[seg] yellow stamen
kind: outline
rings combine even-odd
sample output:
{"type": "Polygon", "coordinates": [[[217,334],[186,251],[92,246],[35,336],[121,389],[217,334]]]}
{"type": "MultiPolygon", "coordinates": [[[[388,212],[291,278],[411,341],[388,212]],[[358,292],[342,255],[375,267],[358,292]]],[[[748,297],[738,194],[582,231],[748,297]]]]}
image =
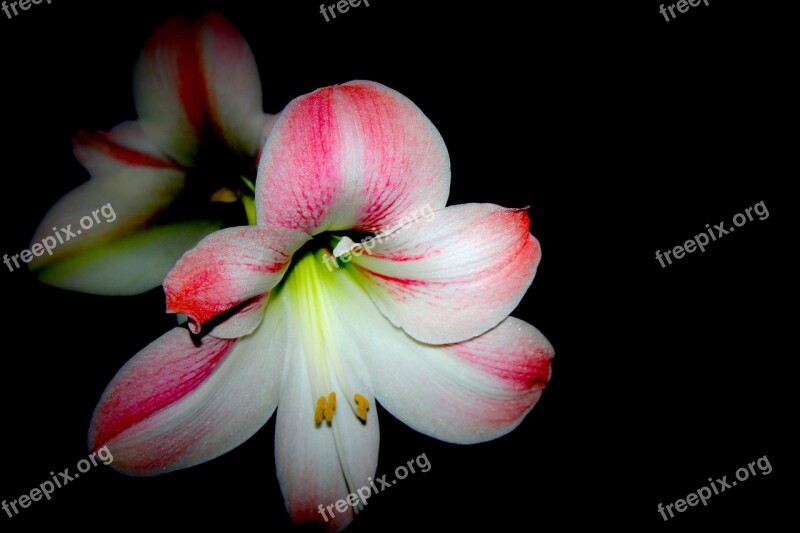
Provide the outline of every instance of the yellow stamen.
{"type": "Polygon", "coordinates": [[[331,392],[328,398],[328,400],[325,406],[324,415],[325,419],[329,424],[332,420],[333,416],[336,409],[336,396],[335,392],[331,392]]]}
{"type": "Polygon", "coordinates": [[[366,421],[367,419],[367,411],[369,408],[369,401],[363,396],[359,394],[355,394],[354,399],[357,406],[357,415],[361,420],[366,421]]]}
{"type": "Polygon", "coordinates": [[[235,192],[225,187],[223,187],[212,194],[211,198],[211,202],[232,203],[238,200],[237,196],[235,192]]]}
{"type": "Polygon", "coordinates": [[[318,400],[314,418],[315,424],[319,425],[322,421],[325,408],[325,403],[326,401],[324,396],[321,396],[318,400]]]}

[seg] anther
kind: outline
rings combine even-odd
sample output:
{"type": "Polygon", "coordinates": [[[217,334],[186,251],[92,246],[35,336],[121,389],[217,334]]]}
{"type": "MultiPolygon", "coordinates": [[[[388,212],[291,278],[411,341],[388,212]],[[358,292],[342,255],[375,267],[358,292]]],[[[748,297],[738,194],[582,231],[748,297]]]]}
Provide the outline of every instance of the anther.
{"type": "Polygon", "coordinates": [[[367,418],[367,411],[369,408],[369,401],[363,396],[359,394],[355,394],[354,398],[357,408],[357,415],[361,420],[366,422],[367,418]]]}

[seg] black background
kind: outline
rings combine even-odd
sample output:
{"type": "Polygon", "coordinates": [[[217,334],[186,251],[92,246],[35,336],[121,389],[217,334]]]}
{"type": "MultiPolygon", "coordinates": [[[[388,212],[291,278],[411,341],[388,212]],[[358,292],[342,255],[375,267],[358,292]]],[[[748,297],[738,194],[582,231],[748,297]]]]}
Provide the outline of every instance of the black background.
{"type": "MultiPolygon", "coordinates": [[[[325,23],[317,2],[103,2],[55,0],[32,7],[11,21],[0,12],[2,253],[14,254],[27,247],[40,218],[57,199],[88,177],[72,156],[70,137],[79,130],[107,129],[134,116],[131,70],[146,35],[169,15],[217,9],[234,21],[253,48],[264,84],[265,110],[277,113],[290,99],[325,85],[363,78],[382,82],[411,98],[438,127],[450,151],[453,178],[450,203],[484,202],[531,207],[532,231],[542,243],[543,259],[533,286],[514,314],[538,327],[556,347],[553,378],[541,401],[516,431],[496,441],[462,448],[419,435],[381,411],[380,476],[424,452],[433,466],[373,498],[349,531],[462,529],[496,531],[601,525],[640,530],[753,525],[768,530],[788,513],[794,474],[786,449],[797,419],[792,398],[796,293],[790,271],[796,256],[790,180],[798,171],[788,163],[797,116],[790,116],[790,82],[797,58],[789,59],[787,16],[771,3],[710,1],[666,23],[654,2],[479,3],[430,3],[376,0],[325,23]],[[774,470],[751,479],[665,523],[655,508],[680,498],[766,454],[774,470]],[[770,218],[752,223],[663,269],[653,256],[734,215],[763,200],[770,218]]],[[[72,294],[36,283],[26,271],[0,272],[5,339],[0,377],[0,499],[12,500],[86,456],[85,437],[92,410],[109,380],[130,356],[173,325],[160,290],[129,299],[72,294]]],[[[137,479],[97,468],[12,518],[0,513],[0,530],[70,523],[94,531],[122,524],[186,526],[216,524],[276,531],[291,530],[274,472],[274,419],[253,438],[227,455],[195,468],[155,478],[137,479]]]]}

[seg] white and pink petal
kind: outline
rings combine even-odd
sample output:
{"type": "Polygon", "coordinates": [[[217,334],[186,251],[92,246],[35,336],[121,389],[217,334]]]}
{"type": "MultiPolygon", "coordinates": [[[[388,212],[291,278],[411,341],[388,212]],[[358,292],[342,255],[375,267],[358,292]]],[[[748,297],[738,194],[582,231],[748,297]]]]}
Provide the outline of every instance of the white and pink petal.
{"type": "Polygon", "coordinates": [[[260,223],[299,229],[311,234],[332,230],[351,229],[377,231],[390,226],[413,212],[427,208],[434,210],[444,206],[449,193],[450,175],[449,157],[441,135],[416,105],[400,93],[375,82],[354,81],[345,84],[323,88],[295,99],[281,113],[268,139],[261,158],[256,199],[260,223]]]}
{"type": "Polygon", "coordinates": [[[284,359],[284,340],[280,316],[268,322],[275,327],[261,327],[251,335],[235,340],[225,340],[207,336],[197,345],[186,329],[175,328],[141,351],[124,366],[108,386],[97,407],[90,427],[89,446],[94,450],[106,445],[113,456],[112,467],[127,474],[147,476],[189,467],[210,460],[231,450],[249,438],[267,422],[277,406],[284,359]]]}
{"type": "Polygon", "coordinates": [[[207,13],[198,23],[201,46],[201,56],[203,75],[206,82],[209,120],[215,127],[222,138],[235,152],[255,156],[261,148],[266,138],[263,134],[268,133],[274,121],[274,116],[262,112],[262,89],[257,66],[249,45],[235,27],[218,13],[207,13]]]}
{"type": "Polygon", "coordinates": [[[156,29],[147,41],[134,70],[134,96],[140,123],[148,134],[174,159],[182,164],[191,166],[195,158],[205,124],[204,104],[207,98],[205,84],[202,74],[197,33],[193,23],[184,18],[175,17],[169,20],[156,29]]]}
{"type": "Polygon", "coordinates": [[[235,150],[250,155],[255,155],[268,117],[263,112],[261,105],[261,85],[255,61],[245,40],[229,22],[218,14],[207,14],[195,23],[180,17],[171,19],[155,30],[146,44],[135,69],[134,78],[134,95],[140,120],[147,133],[174,159],[184,165],[193,165],[199,146],[210,136],[214,136],[235,150]]]}
{"type": "Polygon", "coordinates": [[[530,233],[529,217],[526,209],[509,209],[490,204],[465,204],[445,208],[416,219],[386,235],[379,235],[354,249],[350,256],[363,285],[385,316],[417,340],[437,344],[458,342],[481,334],[504,320],[518,304],[533,280],[541,255],[539,243],[530,233]]]}
{"type": "Polygon", "coordinates": [[[538,401],[551,375],[551,363],[554,353],[552,346],[537,329],[523,321],[509,317],[495,328],[476,338],[451,345],[435,346],[418,343],[396,330],[381,342],[367,342],[372,348],[372,356],[367,362],[378,400],[389,412],[415,430],[447,442],[470,444],[496,439],[515,429],[538,401]]]}
{"type": "Polygon", "coordinates": [[[258,226],[227,228],[210,235],[183,256],[164,280],[168,312],[188,315],[190,329],[197,334],[205,323],[254,297],[267,293],[280,281],[288,266],[293,253],[311,238],[306,234],[296,230],[258,226]]]}
{"type": "Polygon", "coordinates": [[[93,178],[102,178],[106,176],[113,176],[126,167],[147,167],[155,169],[166,169],[170,168],[180,170],[180,167],[166,156],[146,133],[138,121],[127,121],[116,126],[108,132],[101,131],[93,132],[80,131],[73,139],[74,153],[76,158],[89,172],[93,178]]]}

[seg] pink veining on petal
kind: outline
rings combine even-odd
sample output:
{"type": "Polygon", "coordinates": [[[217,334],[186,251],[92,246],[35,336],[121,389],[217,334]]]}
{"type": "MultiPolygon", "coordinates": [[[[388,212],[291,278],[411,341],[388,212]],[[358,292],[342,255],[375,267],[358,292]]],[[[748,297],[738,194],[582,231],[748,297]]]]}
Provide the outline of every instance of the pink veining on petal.
{"type": "Polygon", "coordinates": [[[539,399],[552,374],[551,365],[554,354],[554,349],[548,340],[535,328],[517,319],[509,318],[488,333],[463,343],[458,343],[450,346],[448,353],[481,372],[488,378],[493,378],[487,383],[496,382],[491,388],[496,388],[497,393],[485,398],[479,409],[481,418],[500,424],[510,424],[520,419],[539,399]]]}
{"type": "Polygon", "coordinates": [[[92,149],[121,163],[129,165],[159,168],[176,168],[176,165],[170,161],[153,156],[122,145],[116,142],[110,134],[106,132],[96,132],[92,133],[84,131],[80,131],[75,137],[73,141],[75,145],[76,149],[92,149]]]}
{"type": "Polygon", "coordinates": [[[199,33],[195,27],[185,41],[181,41],[182,48],[179,57],[179,94],[190,123],[195,131],[201,134],[206,124],[208,105],[208,93],[205,76],[202,71],[199,40],[199,33]]]}
{"type": "Polygon", "coordinates": [[[510,245],[497,253],[497,262],[485,271],[485,275],[481,275],[478,280],[470,281],[481,281],[486,285],[492,287],[489,297],[493,300],[505,301],[514,299],[516,295],[520,295],[520,287],[528,287],[538,267],[541,257],[541,248],[539,242],[530,232],[530,218],[526,209],[509,209],[496,212],[472,227],[462,229],[463,238],[468,240],[470,232],[489,234],[497,228],[509,228],[509,237],[510,245]]]}
{"type": "MultiPolygon", "coordinates": [[[[306,231],[319,227],[325,214],[324,208],[330,206],[340,187],[340,149],[332,102],[332,87],[316,91],[304,99],[302,103],[290,112],[284,112],[278,143],[272,150],[274,157],[266,158],[266,170],[262,172],[269,177],[274,174],[289,175],[297,182],[286,192],[292,196],[291,203],[281,204],[282,209],[271,221],[281,226],[306,231]]],[[[293,184],[276,183],[276,187],[288,187],[293,184]]],[[[264,190],[269,190],[269,185],[264,190]]]]}
{"type": "Polygon", "coordinates": [[[205,124],[205,113],[207,98],[207,94],[204,77],[201,70],[199,34],[195,25],[187,19],[177,17],[171,19],[157,29],[145,45],[144,54],[156,58],[173,56],[177,67],[176,91],[184,113],[198,138],[205,124]]]}
{"type": "Polygon", "coordinates": [[[249,299],[268,292],[277,284],[295,251],[310,238],[306,233],[283,228],[268,228],[261,226],[247,226],[224,229],[206,237],[193,249],[185,253],[164,281],[168,312],[186,314],[190,319],[190,329],[197,334],[204,323],[249,299]]]}
{"type": "Polygon", "coordinates": [[[150,353],[138,359],[143,362],[126,365],[118,374],[103,396],[95,414],[90,435],[91,447],[96,449],[130,427],[147,419],[155,413],[179,400],[194,390],[212,374],[215,368],[236,342],[207,337],[199,348],[194,345],[186,330],[177,328],[146,348],[150,353]]]}
{"type": "Polygon", "coordinates": [[[356,265],[357,269],[369,277],[384,289],[390,295],[400,302],[411,300],[416,297],[425,292],[423,288],[429,288],[436,285],[442,286],[446,284],[439,282],[415,279],[401,278],[370,271],[356,265]]]}
{"type": "MultiPolygon", "coordinates": [[[[222,128],[221,122],[225,117],[220,116],[219,102],[212,102],[212,81],[208,77],[215,74],[206,70],[210,67],[204,62],[204,53],[214,54],[223,62],[250,56],[249,47],[234,26],[218,13],[208,13],[195,22],[179,17],[171,19],[157,29],[145,45],[144,53],[153,58],[154,65],[163,64],[163,68],[174,68],[174,78],[166,81],[162,90],[174,92],[187,121],[192,130],[197,141],[201,141],[206,133],[214,133],[218,139],[225,140],[225,133],[222,128]],[[213,41],[207,42],[204,38],[204,31],[210,32],[214,37],[213,41]],[[215,46],[214,50],[204,50],[209,45],[215,46]]],[[[237,68],[254,68],[254,66],[237,64],[237,68]]],[[[261,111],[255,108],[254,113],[261,111]]]]}
{"type": "Polygon", "coordinates": [[[480,334],[495,326],[507,316],[519,302],[532,281],[541,257],[539,242],[529,233],[529,215],[525,209],[509,209],[490,204],[466,204],[448,207],[438,211],[435,218],[421,221],[398,231],[393,239],[378,241],[367,251],[352,259],[352,264],[364,278],[364,287],[387,318],[417,340],[428,343],[444,344],[462,341],[480,334]],[[439,327],[437,320],[444,316],[448,317],[447,328],[439,327]]]}
{"type": "MultiPolygon", "coordinates": [[[[174,269],[165,280],[164,286],[167,291],[167,312],[188,314],[199,326],[241,302],[245,299],[242,292],[242,273],[234,273],[233,268],[247,270],[246,276],[257,277],[280,272],[286,265],[289,259],[287,256],[283,261],[269,263],[249,262],[235,265],[223,258],[219,261],[190,255],[190,259],[180,261],[181,270],[174,269]],[[206,294],[209,287],[213,287],[214,294],[206,294]],[[204,294],[207,298],[198,306],[204,294]],[[184,283],[177,281],[179,277],[183,277],[184,283]]],[[[258,294],[244,293],[248,299],[258,294]]]]}
{"type": "Polygon", "coordinates": [[[393,178],[398,175],[412,175],[414,171],[410,166],[409,159],[403,150],[403,142],[413,143],[416,139],[400,139],[393,127],[402,121],[400,114],[404,110],[384,94],[377,92],[374,88],[361,85],[344,85],[339,88],[343,97],[348,99],[357,117],[356,121],[363,136],[362,141],[365,145],[363,165],[365,176],[365,199],[369,201],[357,226],[361,228],[379,228],[384,217],[394,209],[400,196],[404,191],[394,191],[399,186],[410,186],[405,182],[397,183],[393,178]]]}
{"type": "MultiPolygon", "coordinates": [[[[444,146],[434,128],[410,100],[377,84],[358,82],[351,82],[337,87],[339,99],[348,103],[346,109],[352,113],[352,120],[355,125],[346,146],[363,146],[363,160],[359,162],[363,176],[362,205],[358,220],[353,224],[356,230],[375,231],[406,215],[415,207],[409,200],[417,189],[436,188],[436,183],[449,173],[449,163],[444,146]]],[[[435,196],[429,199],[435,203],[435,196]]]]}
{"type": "Polygon", "coordinates": [[[266,145],[259,172],[260,189],[258,197],[260,222],[298,228],[313,234],[328,230],[349,229],[379,231],[428,203],[434,210],[444,206],[449,188],[449,159],[441,137],[431,123],[412,102],[397,92],[374,82],[355,81],[318,90],[295,100],[283,111],[266,145]]]}
{"type": "MultiPolygon", "coordinates": [[[[226,271],[226,267],[230,266],[226,261],[219,262],[210,261],[203,262],[202,269],[191,274],[191,278],[179,288],[175,288],[174,277],[164,282],[169,285],[167,311],[171,313],[192,313],[192,318],[201,324],[226,311],[242,301],[239,287],[242,282],[226,271]],[[209,305],[199,309],[195,307],[198,293],[212,286],[220,293],[220,297],[214,299],[216,303],[207,302],[209,305]],[[227,297],[222,295],[232,295],[227,297]]],[[[251,263],[242,266],[248,270],[249,275],[271,274],[281,271],[286,262],[269,264],[251,263]]],[[[183,264],[188,266],[188,261],[183,264]]]]}
{"type": "MultiPolygon", "coordinates": [[[[247,136],[250,131],[238,131],[246,126],[239,121],[250,115],[261,116],[261,86],[257,67],[248,43],[239,32],[236,27],[220,14],[211,12],[203,16],[197,25],[198,37],[202,44],[202,50],[198,58],[202,72],[205,110],[211,126],[219,139],[225,140],[229,145],[235,141],[235,137],[247,136]]],[[[259,151],[263,146],[253,146],[254,151],[259,151]]]]}
{"type": "MultiPolygon", "coordinates": [[[[540,252],[538,241],[528,233],[529,217],[525,210],[505,210],[493,214],[497,219],[481,225],[492,227],[512,227],[519,228],[519,237],[515,242],[515,247],[502,250],[503,263],[498,270],[492,269],[475,277],[442,280],[436,279],[417,279],[388,275],[356,265],[359,270],[379,284],[390,294],[404,300],[409,296],[425,293],[435,297],[435,287],[451,288],[461,284],[467,291],[483,278],[489,276],[493,278],[517,279],[521,275],[526,275],[529,270],[531,262],[538,263],[540,252]],[[425,287],[433,290],[424,291],[425,287]]],[[[423,261],[439,256],[445,257],[446,248],[427,248],[424,253],[410,254],[408,249],[387,249],[371,252],[373,257],[400,263],[423,261]]],[[[493,298],[506,299],[518,291],[518,286],[510,283],[496,283],[491,294],[493,298]]],[[[482,227],[469,227],[462,230],[464,239],[470,239],[468,234],[482,231],[482,227]]]]}
{"type": "Polygon", "coordinates": [[[524,391],[534,389],[543,389],[549,381],[551,374],[551,362],[554,355],[552,347],[546,346],[515,346],[503,348],[488,346],[481,346],[481,352],[476,352],[476,344],[480,345],[481,341],[480,337],[469,343],[453,345],[452,352],[472,365],[503,380],[509,391],[524,391]]]}

